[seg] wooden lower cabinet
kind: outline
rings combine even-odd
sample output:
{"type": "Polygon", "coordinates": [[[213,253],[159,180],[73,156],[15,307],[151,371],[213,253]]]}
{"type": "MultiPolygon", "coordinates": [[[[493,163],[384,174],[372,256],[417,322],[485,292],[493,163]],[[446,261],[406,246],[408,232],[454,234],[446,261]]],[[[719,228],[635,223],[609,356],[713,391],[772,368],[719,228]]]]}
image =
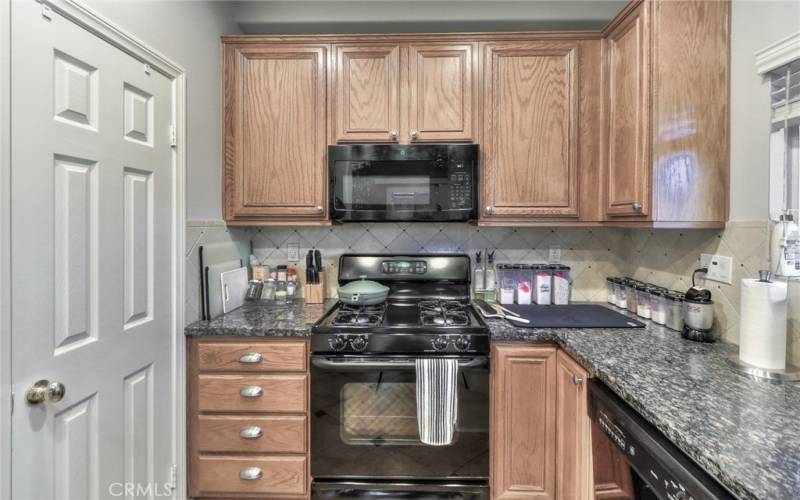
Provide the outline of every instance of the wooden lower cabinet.
{"type": "Polygon", "coordinates": [[[566,354],[553,346],[538,346],[514,344],[500,344],[493,347],[492,356],[491,443],[491,489],[493,499],[576,499],[585,500],[592,498],[590,421],[588,416],[586,382],[590,375],[566,354]]]}
{"type": "Polygon", "coordinates": [[[188,418],[189,496],[195,498],[244,498],[277,499],[308,498],[310,494],[308,345],[306,340],[240,339],[216,339],[190,338],[188,342],[188,418]]]}

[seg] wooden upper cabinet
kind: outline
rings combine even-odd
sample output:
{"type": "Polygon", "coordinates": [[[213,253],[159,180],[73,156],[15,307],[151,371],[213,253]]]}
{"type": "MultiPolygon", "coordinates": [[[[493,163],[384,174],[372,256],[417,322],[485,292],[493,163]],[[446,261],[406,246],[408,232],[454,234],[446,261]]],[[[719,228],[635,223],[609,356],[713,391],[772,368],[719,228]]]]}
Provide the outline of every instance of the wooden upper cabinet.
{"type": "Polygon", "coordinates": [[[562,351],[558,351],[556,371],[556,420],[557,424],[556,435],[556,487],[557,497],[561,500],[585,500],[591,498],[590,492],[592,486],[591,455],[589,447],[591,422],[588,412],[587,384],[589,376],[588,372],[562,351]]]}
{"type": "Polygon", "coordinates": [[[491,431],[491,490],[493,499],[554,499],[556,490],[555,473],[556,443],[556,349],[552,347],[539,347],[512,345],[498,345],[493,349],[492,370],[491,431]]]}
{"type": "Polygon", "coordinates": [[[608,79],[607,97],[608,107],[607,190],[607,215],[612,216],[629,216],[646,217],[650,210],[650,148],[649,53],[644,10],[647,4],[641,4],[628,14],[609,34],[606,40],[608,79]]]}
{"type": "Polygon", "coordinates": [[[334,73],[335,100],[334,113],[336,141],[341,142],[398,142],[400,131],[400,46],[374,43],[356,45],[335,45],[336,67],[334,73]]]}
{"type": "Polygon", "coordinates": [[[529,42],[487,43],[483,45],[483,98],[484,124],[482,166],[483,203],[482,218],[490,219],[537,217],[548,218],[574,218],[578,216],[578,145],[577,122],[578,111],[577,72],[579,52],[577,42],[529,42]]]}
{"type": "Polygon", "coordinates": [[[408,104],[402,107],[408,111],[407,127],[403,127],[408,134],[407,140],[411,142],[468,142],[474,139],[473,99],[477,97],[475,86],[475,65],[476,44],[445,44],[429,43],[408,45],[408,84],[404,86],[408,95],[408,104]]]}
{"type": "Polygon", "coordinates": [[[225,45],[224,84],[225,88],[224,117],[225,162],[224,193],[225,218],[229,223],[287,219],[295,220],[324,218],[327,169],[326,112],[328,45],[225,45]]]}

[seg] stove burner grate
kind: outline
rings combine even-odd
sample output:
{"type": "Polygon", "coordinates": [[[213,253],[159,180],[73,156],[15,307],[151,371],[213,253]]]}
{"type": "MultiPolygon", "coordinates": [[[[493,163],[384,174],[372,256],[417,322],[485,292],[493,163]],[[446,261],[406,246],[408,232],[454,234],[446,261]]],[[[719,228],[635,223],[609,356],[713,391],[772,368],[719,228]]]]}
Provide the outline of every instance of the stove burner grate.
{"type": "Polygon", "coordinates": [[[439,301],[431,300],[419,302],[419,311],[420,323],[424,326],[466,326],[470,323],[469,315],[464,304],[457,301],[439,301]]]}
{"type": "Polygon", "coordinates": [[[342,304],[333,320],[332,324],[336,326],[376,326],[382,323],[384,318],[385,308],[384,304],[364,306],[357,306],[342,304]]]}

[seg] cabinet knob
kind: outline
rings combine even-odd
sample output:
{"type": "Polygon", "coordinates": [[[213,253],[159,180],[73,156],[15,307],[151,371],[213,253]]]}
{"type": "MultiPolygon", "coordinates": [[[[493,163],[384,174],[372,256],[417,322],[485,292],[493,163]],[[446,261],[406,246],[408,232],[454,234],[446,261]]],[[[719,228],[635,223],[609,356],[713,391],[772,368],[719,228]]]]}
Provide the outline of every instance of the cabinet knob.
{"type": "Polygon", "coordinates": [[[317,206],[316,205],[315,210],[317,214],[321,214],[325,211],[324,210],[322,206],[317,206]]]}
{"type": "Polygon", "coordinates": [[[484,213],[486,215],[490,215],[493,213],[493,209],[491,206],[487,206],[486,208],[485,206],[484,213]]]}
{"type": "Polygon", "coordinates": [[[390,137],[393,139],[397,139],[399,134],[397,130],[391,130],[389,133],[390,137]]]}
{"type": "Polygon", "coordinates": [[[243,364],[257,364],[261,363],[262,359],[262,355],[257,352],[250,352],[240,355],[239,362],[243,364]]]}
{"type": "Polygon", "coordinates": [[[410,132],[410,137],[413,139],[417,139],[419,136],[419,131],[416,129],[412,129],[410,132]]]}
{"type": "Polygon", "coordinates": [[[573,376],[572,380],[574,385],[580,385],[583,383],[583,379],[582,378],[577,376],[578,375],[573,375],[573,376]]]}
{"type": "Polygon", "coordinates": [[[239,434],[241,438],[246,439],[257,439],[259,438],[264,434],[261,428],[257,426],[249,426],[241,429],[239,434]]]}
{"type": "Polygon", "coordinates": [[[239,475],[240,479],[245,480],[256,480],[261,478],[263,474],[261,469],[257,467],[249,467],[241,470],[239,475]]]}
{"type": "Polygon", "coordinates": [[[632,205],[633,211],[640,212],[642,209],[642,204],[637,202],[632,203],[632,205]]]}
{"type": "Polygon", "coordinates": [[[259,386],[245,386],[240,389],[240,396],[248,398],[257,398],[263,396],[263,389],[259,386]]]}

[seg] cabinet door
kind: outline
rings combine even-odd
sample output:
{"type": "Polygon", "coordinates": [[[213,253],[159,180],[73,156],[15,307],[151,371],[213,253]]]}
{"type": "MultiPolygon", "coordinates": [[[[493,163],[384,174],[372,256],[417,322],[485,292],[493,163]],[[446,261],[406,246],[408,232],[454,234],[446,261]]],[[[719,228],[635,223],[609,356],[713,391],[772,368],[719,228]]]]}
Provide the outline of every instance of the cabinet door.
{"type": "Polygon", "coordinates": [[[483,45],[484,117],[483,172],[484,218],[567,217],[576,217],[578,212],[577,143],[577,42],[528,42],[524,43],[491,43],[483,45]]]}
{"type": "Polygon", "coordinates": [[[326,149],[326,83],[328,46],[291,46],[228,45],[225,49],[225,96],[224,113],[225,167],[224,190],[225,216],[228,221],[283,219],[324,218],[325,212],[326,149]]]}
{"type": "Polygon", "coordinates": [[[649,125],[650,120],[649,103],[649,53],[643,3],[622,20],[606,38],[606,52],[608,71],[607,107],[608,111],[607,184],[607,202],[606,211],[609,216],[646,216],[650,209],[650,148],[649,125]]]}
{"type": "Polygon", "coordinates": [[[588,415],[587,384],[589,373],[562,351],[557,353],[556,384],[557,389],[556,434],[556,490],[559,500],[582,500],[590,498],[589,492],[591,488],[591,462],[590,458],[591,442],[590,428],[591,420],[588,415]]]}
{"type": "Polygon", "coordinates": [[[335,96],[335,120],[336,140],[340,142],[396,142],[399,138],[399,59],[400,49],[399,45],[375,44],[364,44],[360,45],[336,45],[335,96]]]}
{"type": "Polygon", "coordinates": [[[591,429],[594,499],[599,500],[634,500],[635,494],[631,469],[622,454],[606,435],[596,422],[592,422],[591,429]]]}
{"type": "Polygon", "coordinates": [[[499,345],[493,348],[492,371],[491,445],[491,489],[493,499],[555,499],[556,380],[556,349],[551,347],[538,347],[507,345],[499,345]]]}
{"type": "Polygon", "coordinates": [[[411,142],[472,141],[474,137],[473,124],[473,115],[475,91],[474,87],[475,79],[473,58],[476,51],[474,44],[432,44],[410,45],[408,49],[408,103],[405,107],[408,111],[408,138],[411,142]]]}

